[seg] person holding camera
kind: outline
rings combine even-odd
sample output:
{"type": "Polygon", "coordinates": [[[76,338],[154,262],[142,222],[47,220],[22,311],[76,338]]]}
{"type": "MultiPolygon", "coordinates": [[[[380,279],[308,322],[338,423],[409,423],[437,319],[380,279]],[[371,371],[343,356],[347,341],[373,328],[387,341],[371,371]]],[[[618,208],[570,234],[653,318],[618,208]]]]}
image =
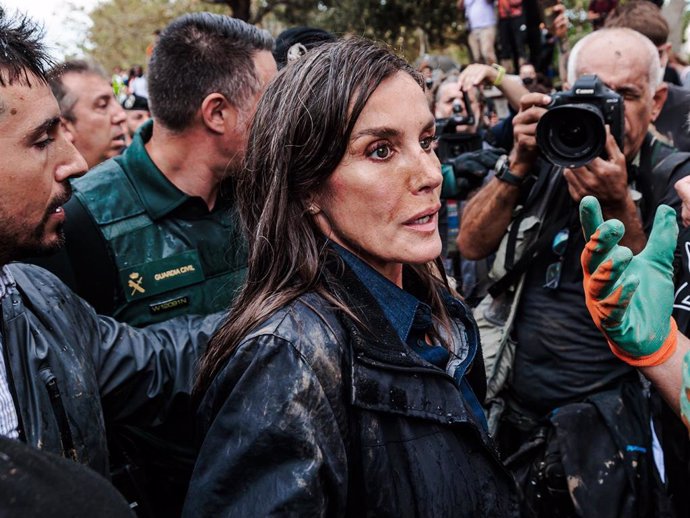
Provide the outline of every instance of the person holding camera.
{"type": "Polygon", "coordinates": [[[496,252],[492,275],[495,282],[474,313],[481,330],[488,377],[487,409],[490,428],[494,431],[504,458],[525,490],[524,506],[525,516],[570,516],[576,508],[580,516],[664,516],[667,500],[658,480],[664,480],[663,465],[655,466],[652,449],[659,446],[649,426],[649,400],[635,370],[615,357],[591,320],[584,302],[580,256],[585,244],[577,219],[577,203],[588,194],[599,198],[605,217],[622,220],[627,231],[620,242],[636,253],[643,249],[657,204],[680,205],[672,185],[689,171],[685,162],[676,160],[676,151],[648,134],[648,126],[656,118],[666,97],[666,85],[660,82],[660,65],[657,50],[647,38],[629,29],[602,29],[583,38],[572,51],[568,65],[568,78],[573,90],[551,96],[534,93],[524,96],[514,122],[514,148],[495,166],[495,177],[470,201],[464,213],[458,243],[463,256],[476,260],[496,252]],[[560,116],[544,117],[560,109],[560,116]]]}

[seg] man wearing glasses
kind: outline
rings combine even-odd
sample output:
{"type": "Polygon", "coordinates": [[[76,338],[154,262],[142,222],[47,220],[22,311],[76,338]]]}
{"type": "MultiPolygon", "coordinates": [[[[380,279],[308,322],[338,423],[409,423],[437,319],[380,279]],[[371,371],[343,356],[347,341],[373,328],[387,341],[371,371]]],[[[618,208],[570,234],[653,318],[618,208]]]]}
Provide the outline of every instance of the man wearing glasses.
{"type": "MultiPolygon", "coordinates": [[[[491,291],[495,302],[508,300],[508,346],[501,349],[500,370],[488,363],[490,407],[499,399],[506,410],[493,421],[494,409],[489,408],[489,421],[499,423],[496,432],[502,456],[526,486],[537,484],[532,498],[527,490],[526,504],[536,516],[549,516],[549,504],[567,513],[575,507],[585,516],[623,516],[635,512],[636,516],[654,516],[663,499],[654,489],[658,475],[663,481],[663,462],[656,466],[652,454],[656,442],[649,428],[648,398],[635,370],[614,356],[590,318],[584,299],[580,258],[584,244],[577,217],[577,203],[588,194],[597,195],[606,217],[622,220],[627,231],[621,242],[636,253],[644,247],[655,207],[660,203],[680,205],[673,189],[674,181],[688,173],[689,165],[674,158],[675,149],[660,143],[646,131],[658,115],[666,97],[667,86],[660,81],[660,64],[656,47],[645,37],[630,29],[603,29],[582,39],[571,53],[568,69],[570,85],[584,75],[594,75],[623,98],[625,123],[621,149],[607,126],[604,153],[581,167],[565,169],[548,163],[536,143],[536,127],[552,98],[533,93],[522,97],[520,111],[514,120],[514,148],[496,167],[496,175],[468,205],[463,216],[458,244],[464,257],[476,260],[498,251],[497,260],[509,273],[497,281],[499,289],[491,291]],[[527,466],[509,457],[529,444],[542,444],[541,454],[528,455],[527,466]],[[595,474],[607,473],[607,484],[597,484],[595,474]],[[566,484],[577,476],[583,484],[566,484]],[[587,458],[577,456],[577,451],[588,451],[587,458]],[[606,488],[607,497],[597,488],[606,488]]],[[[497,320],[494,303],[478,306],[477,320],[497,320]]],[[[482,333],[485,356],[492,346],[482,333]]]]}

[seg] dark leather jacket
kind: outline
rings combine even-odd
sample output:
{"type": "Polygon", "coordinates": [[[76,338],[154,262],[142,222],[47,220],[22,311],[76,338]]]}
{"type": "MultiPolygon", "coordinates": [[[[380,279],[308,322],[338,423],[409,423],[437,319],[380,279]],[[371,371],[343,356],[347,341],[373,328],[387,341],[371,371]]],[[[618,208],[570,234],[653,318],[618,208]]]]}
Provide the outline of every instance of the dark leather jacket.
{"type": "MultiPolygon", "coordinates": [[[[504,470],[487,436],[471,415],[452,376],[419,358],[399,339],[365,287],[349,272],[350,278],[344,280],[348,308],[358,308],[372,334],[362,330],[317,294],[307,294],[280,310],[249,334],[211,385],[200,406],[200,425],[205,434],[182,516],[197,517],[290,515],[295,516],[413,516],[496,517],[518,516],[513,478],[504,470]]],[[[465,306],[458,302],[451,310],[456,332],[476,351],[478,332],[465,306]]],[[[461,363],[473,360],[467,355],[461,363]]]]}
{"type": "Polygon", "coordinates": [[[96,314],[92,308],[47,271],[31,265],[13,264],[7,267],[14,280],[2,302],[2,346],[9,384],[18,412],[20,439],[35,447],[65,456],[87,465],[108,477],[108,461],[105,427],[113,423],[129,423],[145,426],[159,422],[175,398],[189,393],[195,361],[222,317],[218,315],[207,317],[184,317],[140,330],[96,314]]]}

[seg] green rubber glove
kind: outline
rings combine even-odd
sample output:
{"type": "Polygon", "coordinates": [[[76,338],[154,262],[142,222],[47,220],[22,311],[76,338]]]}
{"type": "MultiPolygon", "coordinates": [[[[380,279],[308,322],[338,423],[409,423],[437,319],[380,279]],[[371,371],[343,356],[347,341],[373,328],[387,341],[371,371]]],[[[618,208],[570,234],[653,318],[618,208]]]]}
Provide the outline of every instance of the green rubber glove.
{"type": "Polygon", "coordinates": [[[581,257],[583,270],[586,305],[596,325],[606,337],[614,354],[629,364],[640,367],[658,365],[670,357],[677,343],[677,326],[671,316],[674,298],[673,271],[673,257],[678,234],[675,211],[666,205],[658,206],[651,234],[644,250],[635,257],[628,248],[618,245],[625,231],[623,224],[618,220],[603,221],[601,208],[597,199],[588,195],[580,202],[580,218],[587,243],[581,257]]]}

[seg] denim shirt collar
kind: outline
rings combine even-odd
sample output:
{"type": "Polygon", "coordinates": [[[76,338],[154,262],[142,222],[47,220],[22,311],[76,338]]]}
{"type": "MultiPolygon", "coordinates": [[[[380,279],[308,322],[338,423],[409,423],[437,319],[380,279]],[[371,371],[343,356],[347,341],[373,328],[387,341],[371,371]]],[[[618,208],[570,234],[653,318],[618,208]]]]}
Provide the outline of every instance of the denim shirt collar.
{"type": "Polygon", "coordinates": [[[338,244],[331,242],[330,244],[356,275],[372,295],[401,340],[406,342],[414,321],[418,308],[424,313],[431,315],[431,308],[406,291],[397,286],[356,256],[338,244]]]}

